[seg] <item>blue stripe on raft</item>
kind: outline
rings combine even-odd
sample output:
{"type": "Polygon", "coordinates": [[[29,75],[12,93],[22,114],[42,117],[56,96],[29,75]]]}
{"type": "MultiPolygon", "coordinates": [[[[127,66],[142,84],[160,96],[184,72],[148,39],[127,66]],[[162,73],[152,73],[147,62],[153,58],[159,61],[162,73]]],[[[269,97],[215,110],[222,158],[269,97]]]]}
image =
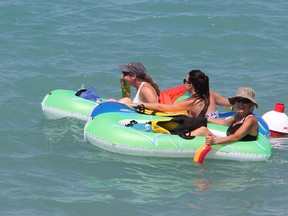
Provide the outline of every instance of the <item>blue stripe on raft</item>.
{"type": "Polygon", "coordinates": [[[107,101],[102,103],[93,109],[90,116],[93,118],[98,115],[103,113],[112,112],[135,112],[135,109],[124,104],[117,102],[111,101],[107,101]]]}

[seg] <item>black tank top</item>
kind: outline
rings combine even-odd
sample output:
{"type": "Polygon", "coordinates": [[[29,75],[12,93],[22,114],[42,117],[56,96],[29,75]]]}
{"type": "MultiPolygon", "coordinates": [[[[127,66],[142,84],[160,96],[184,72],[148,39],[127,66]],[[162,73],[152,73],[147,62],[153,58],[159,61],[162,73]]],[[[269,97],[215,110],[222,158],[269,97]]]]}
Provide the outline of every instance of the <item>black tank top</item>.
{"type": "MultiPolygon", "coordinates": [[[[238,120],[234,120],[233,122],[229,127],[226,133],[228,137],[230,134],[234,134],[242,125],[246,119],[250,116],[252,115],[249,115],[247,116],[244,118],[243,118],[241,122],[233,126],[233,124],[238,120]]],[[[241,138],[240,141],[254,141],[256,140],[258,135],[256,136],[252,136],[254,135],[247,134],[247,135],[241,138]]]]}

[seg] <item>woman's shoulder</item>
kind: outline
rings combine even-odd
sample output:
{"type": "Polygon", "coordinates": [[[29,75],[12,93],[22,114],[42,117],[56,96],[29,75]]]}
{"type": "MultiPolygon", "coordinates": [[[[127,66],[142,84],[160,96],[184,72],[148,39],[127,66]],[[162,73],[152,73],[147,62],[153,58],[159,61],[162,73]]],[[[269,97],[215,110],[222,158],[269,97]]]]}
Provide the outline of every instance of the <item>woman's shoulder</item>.
{"type": "Polygon", "coordinates": [[[150,83],[146,82],[142,82],[142,84],[141,82],[142,88],[153,88],[153,87],[150,83]]]}
{"type": "Polygon", "coordinates": [[[247,115],[247,116],[243,118],[242,122],[245,122],[243,121],[254,124],[258,124],[258,121],[255,115],[254,114],[251,114],[247,115]]]}
{"type": "Polygon", "coordinates": [[[152,85],[151,84],[147,82],[144,82],[140,85],[143,85],[141,87],[141,91],[145,92],[146,91],[151,91],[156,92],[152,85]]]}
{"type": "Polygon", "coordinates": [[[246,119],[250,119],[249,118],[254,121],[258,123],[257,117],[253,114],[249,114],[246,118],[246,119]]]}

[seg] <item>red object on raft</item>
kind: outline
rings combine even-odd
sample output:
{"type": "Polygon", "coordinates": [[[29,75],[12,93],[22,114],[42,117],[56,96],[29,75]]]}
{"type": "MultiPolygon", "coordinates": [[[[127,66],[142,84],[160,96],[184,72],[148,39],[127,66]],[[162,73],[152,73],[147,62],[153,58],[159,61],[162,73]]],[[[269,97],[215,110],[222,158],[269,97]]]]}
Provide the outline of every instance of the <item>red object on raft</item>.
{"type": "Polygon", "coordinates": [[[165,104],[171,104],[175,102],[177,98],[183,95],[186,91],[186,89],[184,85],[180,85],[182,86],[177,86],[160,92],[159,98],[159,102],[165,104]]]}

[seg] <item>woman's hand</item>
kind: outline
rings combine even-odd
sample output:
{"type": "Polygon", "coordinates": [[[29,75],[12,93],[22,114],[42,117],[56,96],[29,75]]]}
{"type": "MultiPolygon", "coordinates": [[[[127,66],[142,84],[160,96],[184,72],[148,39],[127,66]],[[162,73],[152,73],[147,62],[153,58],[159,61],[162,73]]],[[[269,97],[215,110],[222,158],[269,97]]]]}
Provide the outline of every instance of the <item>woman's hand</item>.
{"type": "Polygon", "coordinates": [[[208,134],[206,137],[206,144],[209,145],[214,145],[215,144],[215,140],[212,134],[208,134]]]}

